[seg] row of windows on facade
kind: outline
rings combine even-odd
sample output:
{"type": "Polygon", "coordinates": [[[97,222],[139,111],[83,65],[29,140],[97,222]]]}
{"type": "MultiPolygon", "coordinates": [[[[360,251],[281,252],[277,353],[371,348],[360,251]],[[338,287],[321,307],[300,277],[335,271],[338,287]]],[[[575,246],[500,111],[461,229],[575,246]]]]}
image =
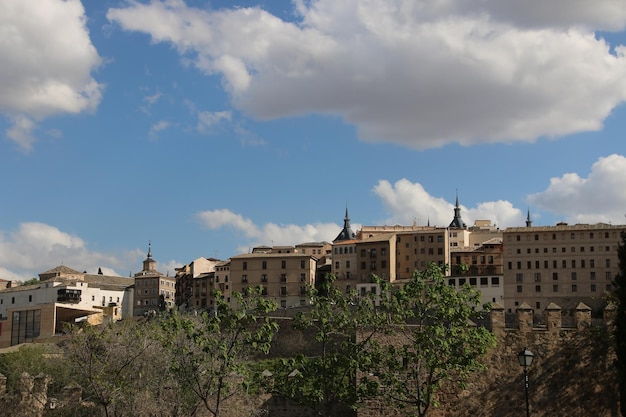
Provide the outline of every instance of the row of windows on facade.
{"type": "MultiPolygon", "coordinates": [[[[564,287],[557,284],[552,284],[552,293],[558,293],[564,287]]],[[[571,292],[573,293],[578,292],[579,284],[571,284],[571,292]]],[[[597,284],[590,284],[589,288],[591,292],[597,292],[598,288],[597,284]]],[[[542,285],[535,285],[535,292],[539,293],[542,292],[542,285]]],[[[516,288],[516,292],[520,293],[524,292],[523,290],[523,286],[519,285],[516,288]]],[[[606,284],[605,287],[606,291],[610,292],[612,289],[612,284],[606,284]]]]}
{"type": "MultiPolygon", "coordinates": [[[[288,281],[287,274],[280,274],[279,278],[280,282],[286,282],[288,281]]],[[[260,278],[260,282],[268,282],[268,275],[266,274],[261,274],[260,278]]],[[[306,282],[306,275],[305,273],[301,273],[299,277],[300,282],[306,282]]],[[[242,282],[248,282],[249,278],[247,274],[243,274],[245,275],[242,275],[242,282]]]]}
{"type": "MultiPolygon", "coordinates": [[[[286,260],[281,260],[281,269],[287,269],[287,264],[286,260]]],[[[306,268],[306,261],[304,260],[300,260],[300,269],[302,269],[306,268]]],[[[266,261],[262,261],[261,265],[261,269],[267,269],[268,262],[266,261]]],[[[248,268],[248,262],[244,261],[242,265],[242,270],[247,270],[248,268]]]]}
{"type": "MultiPolygon", "coordinates": [[[[155,278],[153,279],[137,279],[136,282],[136,286],[157,286],[159,282],[159,280],[155,278]]],[[[175,283],[165,280],[160,280],[160,286],[171,287],[169,286],[174,287],[175,283]]]]}
{"type": "MultiPolygon", "coordinates": [[[[196,300],[196,307],[204,308],[207,307],[207,301],[206,299],[202,299],[200,300],[196,300]]],[[[299,302],[299,306],[304,308],[307,304],[306,299],[300,299],[299,302]]],[[[280,300],[280,307],[283,308],[287,308],[287,300],[280,300]]],[[[213,301],[211,298],[209,301],[209,305],[211,306],[213,305],[213,301]]],[[[230,297],[228,297],[226,301],[230,304],[230,297]]],[[[291,306],[294,307],[296,306],[291,306]]]]}
{"type": "MultiPolygon", "coordinates": [[[[494,257],[490,255],[488,256],[471,256],[471,264],[474,265],[478,265],[479,263],[479,258],[480,260],[480,264],[494,264],[494,257]]],[[[462,264],[462,258],[461,256],[456,256],[455,258],[457,266],[458,265],[462,264]]]]}
{"type": "MultiPolygon", "coordinates": [[[[288,288],[283,286],[284,287],[280,287],[279,296],[284,297],[292,294],[289,293],[288,288]]],[[[307,293],[307,287],[302,285],[299,289],[299,295],[306,295],[307,293]]],[[[242,295],[246,296],[250,293],[250,288],[248,287],[244,287],[241,291],[242,295]]],[[[268,293],[268,289],[265,287],[261,287],[261,295],[265,296],[269,295],[268,293]]]]}
{"type": "MultiPolygon", "coordinates": [[[[151,291],[148,289],[144,289],[142,295],[142,291],[141,289],[137,289],[136,294],[139,296],[157,295],[157,288],[152,288],[151,291]]],[[[168,290],[161,289],[160,291],[159,289],[159,294],[164,296],[166,298],[170,298],[173,294],[168,290]]]]}
{"type": "MultiPolygon", "coordinates": [[[[480,287],[489,287],[489,277],[479,277],[481,278],[473,277],[468,278],[470,279],[464,278],[452,278],[448,279],[448,284],[455,287],[458,282],[458,286],[462,286],[469,282],[469,286],[476,287],[480,282],[480,287]]],[[[500,277],[491,277],[491,287],[500,287],[500,277]]]]}
{"type": "MultiPolygon", "coordinates": [[[[606,231],[607,232],[600,232],[596,234],[595,232],[589,232],[588,235],[584,232],[579,232],[579,238],[584,239],[588,236],[589,239],[602,238],[617,238],[617,231],[610,232],[606,231]]],[[[557,233],[548,234],[550,233],[541,234],[544,240],[548,240],[549,236],[551,235],[552,240],[557,240],[558,235],[564,240],[567,236],[567,232],[557,234],[557,233]]],[[[571,240],[576,240],[576,232],[570,232],[569,234],[571,240]]],[[[534,234],[533,237],[535,241],[540,240],[540,234],[534,234]]],[[[521,241],[521,235],[517,234],[515,237],[516,241],[521,241]]],[[[529,241],[531,240],[531,235],[527,233],[526,240],[529,241]]],[[[506,240],[511,240],[513,236],[508,235],[506,240]]]]}
{"type": "MultiPolygon", "coordinates": [[[[586,259],[579,259],[577,264],[577,259],[570,259],[570,268],[586,268],[587,264],[586,259]]],[[[540,260],[533,261],[526,261],[526,269],[533,269],[533,264],[535,269],[540,269],[542,264],[540,260]]],[[[564,269],[568,269],[568,264],[567,260],[561,260],[560,264],[561,264],[560,268],[564,269]]],[[[589,259],[589,268],[595,268],[596,264],[595,259],[589,259]]],[[[551,269],[555,269],[559,268],[559,263],[557,260],[553,260],[551,269]]],[[[548,260],[543,260],[543,268],[546,269],[550,268],[550,264],[548,260]]],[[[605,268],[611,268],[611,259],[605,259],[605,268]]],[[[516,265],[516,269],[522,269],[522,262],[517,260],[516,265]]],[[[513,269],[513,263],[514,262],[510,261],[506,264],[509,270],[513,269]]]]}
{"type": "MultiPolygon", "coordinates": [[[[154,306],[158,305],[158,299],[146,299],[144,300],[137,300],[136,305],[138,306],[142,306],[142,305],[146,306],[150,305],[154,306]]],[[[167,301],[165,302],[167,306],[173,306],[173,304],[171,301],[167,301]]]]}
{"type": "MultiPolygon", "coordinates": [[[[605,252],[617,252],[617,246],[613,246],[613,249],[609,246],[599,246],[599,253],[604,249],[605,252]]],[[[571,245],[570,250],[571,253],[576,253],[576,247],[571,245]]],[[[581,253],[585,253],[585,247],[580,245],[579,252],[581,253]]],[[[595,252],[595,246],[589,246],[589,252],[595,252]]],[[[561,247],[561,253],[567,253],[567,247],[561,247]]],[[[540,253],[540,248],[535,248],[534,251],[535,255],[540,253]]],[[[558,253],[557,247],[552,247],[552,253],[558,253]]],[[[543,253],[546,254],[548,253],[548,247],[543,247],[543,253]]],[[[527,247],[526,253],[531,255],[532,249],[527,247]]],[[[521,254],[521,248],[516,248],[516,254],[521,254]]],[[[506,252],[511,255],[511,248],[506,252]]]]}
{"type": "MultiPolygon", "coordinates": [[[[28,302],[32,302],[33,301],[33,297],[32,294],[29,294],[28,297],[28,302]]],[[[11,304],[15,304],[15,297],[11,297],[11,304]]],[[[4,304],[4,299],[2,298],[0,298],[0,305],[4,304]]],[[[102,302],[104,302],[106,301],[106,297],[104,295],[102,298],[102,302]]],[[[109,297],[109,302],[113,302],[113,297],[109,297]]],[[[95,301],[95,295],[92,295],[92,301],[95,301]]],[[[117,301],[119,304],[119,297],[117,297],[117,301]]]]}
{"type": "MultiPolygon", "coordinates": [[[[540,282],[542,278],[541,272],[534,272],[533,275],[533,280],[536,282],[540,282]]],[[[578,271],[570,271],[570,280],[578,280],[578,271]]],[[[605,271],[605,279],[610,281],[613,279],[613,275],[612,271],[605,271]]],[[[524,278],[524,273],[516,273],[516,282],[523,282],[524,278]]],[[[596,280],[597,276],[596,271],[590,271],[589,275],[589,279],[596,280]]],[[[552,272],[552,280],[555,281],[559,279],[559,272],[552,272]]]]}

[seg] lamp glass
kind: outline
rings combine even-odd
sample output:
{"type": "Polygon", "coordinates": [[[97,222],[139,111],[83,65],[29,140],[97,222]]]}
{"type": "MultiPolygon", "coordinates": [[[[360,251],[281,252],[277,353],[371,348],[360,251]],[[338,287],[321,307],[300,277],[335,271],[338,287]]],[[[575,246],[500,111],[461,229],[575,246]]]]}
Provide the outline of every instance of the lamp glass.
{"type": "Polygon", "coordinates": [[[534,356],[532,352],[525,348],[525,349],[518,354],[518,358],[520,365],[521,366],[525,367],[529,367],[532,363],[534,356]]]}

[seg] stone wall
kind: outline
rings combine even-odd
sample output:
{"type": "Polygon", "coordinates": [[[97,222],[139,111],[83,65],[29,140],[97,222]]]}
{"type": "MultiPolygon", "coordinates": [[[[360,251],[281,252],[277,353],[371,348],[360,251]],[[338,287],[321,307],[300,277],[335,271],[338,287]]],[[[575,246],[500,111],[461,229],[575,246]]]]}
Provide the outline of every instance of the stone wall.
{"type": "MultiPolygon", "coordinates": [[[[504,309],[497,304],[491,313],[491,327],[497,338],[497,344],[483,359],[486,369],[471,375],[465,387],[461,389],[449,384],[443,387],[438,396],[439,406],[430,410],[429,417],[468,417],[472,416],[515,417],[525,415],[524,375],[516,355],[526,347],[534,353],[534,360],[529,370],[529,397],[530,409],[532,417],[578,416],[619,417],[619,399],[616,375],[614,369],[615,354],[610,338],[611,327],[614,319],[614,309],[608,308],[605,312],[604,324],[600,326],[592,326],[591,309],[580,303],[575,314],[575,327],[562,327],[561,307],[551,304],[543,313],[542,322],[547,323],[540,327],[534,326],[534,311],[528,305],[523,305],[517,310],[519,326],[515,329],[505,328],[504,309]]],[[[358,417],[407,416],[411,414],[402,410],[387,407],[385,399],[380,399],[360,409],[358,417]]]]}

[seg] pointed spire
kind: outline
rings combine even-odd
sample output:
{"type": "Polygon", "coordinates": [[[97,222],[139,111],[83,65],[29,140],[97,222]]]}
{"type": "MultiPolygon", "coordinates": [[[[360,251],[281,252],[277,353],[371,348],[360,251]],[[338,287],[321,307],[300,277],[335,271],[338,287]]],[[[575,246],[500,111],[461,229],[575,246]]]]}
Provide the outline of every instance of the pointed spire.
{"type": "Polygon", "coordinates": [[[151,251],[151,242],[149,241],[148,249],[147,258],[152,258],[151,251]]]}
{"type": "Polygon", "coordinates": [[[341,232],[340,233],[333,242],[335,242],[354,239],[356,235],[352,230],[350,224],[350,220],[348,212],[348,208],[346,204],[346,208],[344,220],[344,226],[341,232]]]}
{"type": "Polygon", "coordinates": [[[527,211],[526,227],[532,227],[532,221],[531,219],[529,207],[527,211]]]}
{"type": "Polygon", "coordinates": [[[463,221],[461,217],[461,211],[459,203],[458,193],[458,189],[457,188],[456,195],[456,199],[454,211],[454,217],[452,221],[449,226],[451,228],[465,228],[467,227],[465,223],[463,221]]]}

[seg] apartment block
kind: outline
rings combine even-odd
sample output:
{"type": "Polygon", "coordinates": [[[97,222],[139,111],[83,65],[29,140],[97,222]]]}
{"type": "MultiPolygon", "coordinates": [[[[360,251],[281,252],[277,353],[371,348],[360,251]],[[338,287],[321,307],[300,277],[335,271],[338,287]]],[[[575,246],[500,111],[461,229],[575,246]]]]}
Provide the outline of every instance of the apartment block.
{"type": "Polygon", "coordinates": [[[622,240],[621,235],[626,229],[626,225],[594,224],[583,224],[569,225],[564,222],[553,226],[532,227],[534,226],[508,228],[503,232],[504,255],[504,291],[505,307],[508,312],[513,312],[521,303],[526,303],[535,309],[544,309],[550,302],[554,302],[565,310],[574,308],[581,301],[597,310],[603,307],[605,294],[612,290],[612,283],[619,270],[617,250],[622,240]]]}
{"type": "Polygon", "coordinates": [[[261,287],[263,296],[269,297],[275,300],[281,308],[305,306],[309,303],[307,296],[307,287],[315,285],[317,258],[311,254],[301,253],[294,247],[261,247],[253,249],[252,253],[235,256],[230,259],[229,273],[230,277],[230,291],[246,294],[251,287],[261,287]]]}

